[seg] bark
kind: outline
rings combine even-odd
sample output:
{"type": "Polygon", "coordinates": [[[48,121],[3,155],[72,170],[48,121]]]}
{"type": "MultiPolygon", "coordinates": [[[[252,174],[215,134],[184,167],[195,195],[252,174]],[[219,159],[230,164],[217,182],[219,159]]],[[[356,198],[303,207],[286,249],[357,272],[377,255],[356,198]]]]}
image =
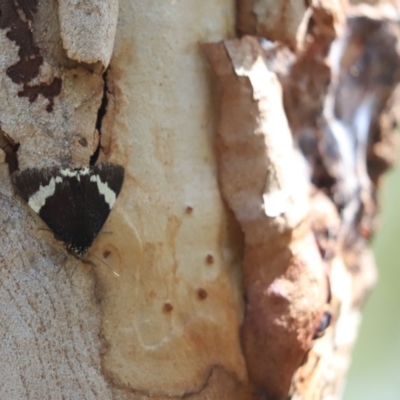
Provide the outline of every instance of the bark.
{"type": "Polygon", "coordinates": [[[142,2],[134,0],[39,1],[4,0],[0,6],[0,146],[5,163],[0,164],[1,236],[1,340],[0,398],[16,399],[280,399],[339,399],[361,316],[360,309],[377,273],[368,244],[376,225],[377,207],[376,194],[382,173],[394,163],[397,87],[400,76],[398,44],[399,22],[392,6],[356,6],[345,1],[273,2],[267,0],[159,2],[142,2]],[[109,218],[84,261],[74,258],[12,189],[10,174],[19,169],[55,166],[77,168],[101,161],[117,162],[125,168],[125,183],[109,218]]]}

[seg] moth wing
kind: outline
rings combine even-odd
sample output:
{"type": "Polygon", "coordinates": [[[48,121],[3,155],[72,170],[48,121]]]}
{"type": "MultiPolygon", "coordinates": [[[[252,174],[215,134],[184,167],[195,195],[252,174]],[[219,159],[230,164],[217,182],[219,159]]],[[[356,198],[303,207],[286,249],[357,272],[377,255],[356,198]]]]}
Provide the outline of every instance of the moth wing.
{"type": "Polygon", "coordinates": [[[19,194],[28,204],[43,220],[53,232],[56,238],[65,242],[69,248],[81,257],[90,246],[104,224],[121,189],[124,177],[124,168],[116,164],[104,163],[90,168],[86,168],[79,170],[60,169],[55,167],[40,169],[30,169],[15,172],[12,176],[13,185],[19,194]]]}
{"type": "Polygon", "coordinates": [[[120,165],[112,163],[100,163],[102,164],[95,165],[92,169],[91,173],[99,176],[102,182],[107,184],[110,189],[114,192],[117,198],[121,190],[124,179],[124,168],[120,165]]]}
{"type": "Polygon", "coordinates": [[[12,176],[12,181],[14,186],[18,193],[28,204],[43,220],[53,232],[56,238],[69,244],[73,240],[77,232],[83,232],[84,224],[84,209],[82,201],[83,192],[77,179],[67,179],[60,174],[60,168],[54,167],[39,169],[27,169],[23,171],[17,171],[12,176]]]}
{"type": "Polygon", "coordinates": [[[85,225],[87,233],[92,235],[92,242],[104,224],[120,192],[124,177],[124,170],[122,166],[115,164],[107,163],[103,163],[95,166],[91,169],[90,174],[80,178],[85,189],[85,225]]]}
{"type": "Polygon", "coordinates": [[[51,167],[49,168],[40,169],[30,168],[22,171],[18,171],[14,172],[11,176],[12,182],[14,187],[18,193],[24,200],[28,202],[33,195],[39,191],[40,186],[44,187],[48,186],[49,182],[59,174],[59,168],[55,167],[51,167]]]}

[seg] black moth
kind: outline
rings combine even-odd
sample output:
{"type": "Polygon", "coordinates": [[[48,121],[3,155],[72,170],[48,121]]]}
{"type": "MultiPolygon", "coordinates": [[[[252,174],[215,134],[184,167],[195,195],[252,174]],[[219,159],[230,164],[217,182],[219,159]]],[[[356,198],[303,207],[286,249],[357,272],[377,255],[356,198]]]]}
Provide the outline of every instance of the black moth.
{"type": "Polygon", "coordinates": [[[80,169],[66,169],[54,167],[39,169],[28,169],[13,173],[12,178],[13,185],[18,193],[43,220],[53,232],[56,239],[64,241],[68,250],[79,258],[84,256],[98,234],[106,220],[120,192],[124,178],[124,168],[120,165],[109,163],[104,163],[80,169]]]}

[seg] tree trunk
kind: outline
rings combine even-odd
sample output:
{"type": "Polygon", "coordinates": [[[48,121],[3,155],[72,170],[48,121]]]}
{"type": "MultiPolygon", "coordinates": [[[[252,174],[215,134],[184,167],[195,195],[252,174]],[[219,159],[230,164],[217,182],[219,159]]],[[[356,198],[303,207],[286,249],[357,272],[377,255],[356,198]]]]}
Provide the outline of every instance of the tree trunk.
{"type": "MultiPolygon", "coordinates": [[[[346,0],[278,1],[262,0],[186,1],[86,0],[2,1],[0,5],[0,142],[5,162],[0,164],[1,184],[1,334],[0,398],[9,399],[253,399],[339,399],[360,319],[360,308],[377,275],[369,246],[377,214],[376,194],[381,174],[394,162],[396,86],[400,78],[399,23],[393,7],[349,5],[346,0]],[[17,194],[10,177],[34,167],[39,175],[47,167],[78,169],[108,161],[125,167],[123,188],[102,230],[84,258],[75,258],[33,210],[17,194]]],[[[53,215],[64,215],[66,198],[62,198],[53,215]]]]}

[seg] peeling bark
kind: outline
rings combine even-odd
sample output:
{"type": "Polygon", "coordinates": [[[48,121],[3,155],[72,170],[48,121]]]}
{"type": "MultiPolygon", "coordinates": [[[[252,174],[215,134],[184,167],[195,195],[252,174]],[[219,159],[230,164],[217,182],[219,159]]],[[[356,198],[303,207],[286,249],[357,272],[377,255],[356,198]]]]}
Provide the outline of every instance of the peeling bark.
{"type": "MultiPolygon", "coordinates": [[[[207,55],[222,83],[221,116],[218,147],[220,183],[224,197],[242,227],[245,237],[245,251],[242,265],[246,295],[245,315],[242,330],[242,342],[250,380],[263,399],[285,399],[291,382],[290,394],[292,399],[340,398],[342,386],[360,321],[360,307],[377,278],[373,258],[367,243],[376,228],[376,191],[380,176],[393,160],[394,129],[398,125],[393,116],[394,93],[398,82],[398,22],[393,9],[382,8],[382,13],[369,12],[367,7],[352,8],[348,22],[344,25],[343,11],[326,2],[312,2],[304,50],[296,56],[290,54],[283,44],[259,41],[266,48],[263,53],[257,39],[245,37],[240,41],[207,46],[207,55]],[[281,155],[278,164],[287,167],[293,163],[297,170],[291,173],[297,183],[310,173],[308,228],[312,230],[321,258],[308,261],[321,275],[313,284],[323,293],[325,283],[321,277],[325,272],[329,288],[324,302],[312,301],[316,309],[310,309],[321,323],[317,328],[310,323],[314,330],[314,344],[300,341],[304,321],[299,317],[295,323],[298,343],[282,333],[282,320],[300,304],[312,296],[308,293],[301,296],[301,284],[296,285],[295,296],[287,296],[287,310],[277,307],[277,301],[267,304],[266,297],[275,295],[275,282],[264,278],[281,269],[279,281],[293,280],[289,265],[280,258],[273,227],[266,225],[262,228],[256,224],[257,213],[248,211],[253,208],[268,218],[268,203],[259,182],[264,182],[268,192],[276,190],[276,184],[269,180],[270,170],[275,171],[275,160],[262,152],[270,154],[269,141],[261,135],[281,137],[288,128],[274,120],[283,112],[275,108],[282,101],[276,88],[278,80],[266,79],[268,69],[276,74],[283,89],[285,110],[296,143],[307,160],[308,172],[303,171],[301,157],[290,156],[293,151],[289,146],[284,150],[290,161],[281,155]],[[273,104],[274,108],[260,105],[260,93],[264,93],[264,101],[273,104]],[[261,287],[259,296],[253,296],[256,284],[261,287]],[[258,258],[248,257],[258,247],[258,258]],[[251,341],[255,341],[254,350],[249,351],[251,341]],[[275,321],[279,328],[268,329],[275,321]],[[251,267],[253,271],[253,280],[248,278],[251,267]],[[288,357],[298,349],[297,357],[288,357]],[[249,260],[256,261],[249,268],[249,260]],[[254,237],[263,238],[254,243],[254,237]]],[[[279,40],[296,49],[301,47],[280,33],[268,31],[260,19],[253,20],[248,32],[265,35],[270,40],[279,40]]],[[[281,247],[290,253],[292,236],[284,242],[282,234],[281,247]]],[[[253,2],[253,17],[261,18],[259,3],[253,2]]],[[[315,243],[300,238],[302,251],[315,243]]],[[[304,191],[292,185],[299,202],[304,191]]],[[[307,276],[304,272],[296,278],[300,281],[307,276]]],[[[240,6],[247,7],[250,2],[240,2],[240,6]]],[[[286,204],[281,194],[279,205],[286,204]]],[[[239,30],[242,16],[239,9],[239,30]]],[[[305,281],[304,287],[314,287],[305,281]]]]}
{"type": "Polygon", "coordinates": [[[218,151],[221,188],[226,201],[234,213],[244,233],[245,246],[242,267],[246,298],[245,316],[242,328],[242,341],[250,379],[258,391],[273,399],[282,399],[288,393],[292,376],[311,346],[312,339],[323,314],[323,308],[328,298],[326,277],[308,217],[307,187],[305,176],[294,149],[290,131],[283,108],[282,91],[276,75],[268,69],[262,57],[263,51],[256,38],[245,37],[240,41],[226,41],[221,44],[206,46],[207,53],[223,87],[218,151]]]}

